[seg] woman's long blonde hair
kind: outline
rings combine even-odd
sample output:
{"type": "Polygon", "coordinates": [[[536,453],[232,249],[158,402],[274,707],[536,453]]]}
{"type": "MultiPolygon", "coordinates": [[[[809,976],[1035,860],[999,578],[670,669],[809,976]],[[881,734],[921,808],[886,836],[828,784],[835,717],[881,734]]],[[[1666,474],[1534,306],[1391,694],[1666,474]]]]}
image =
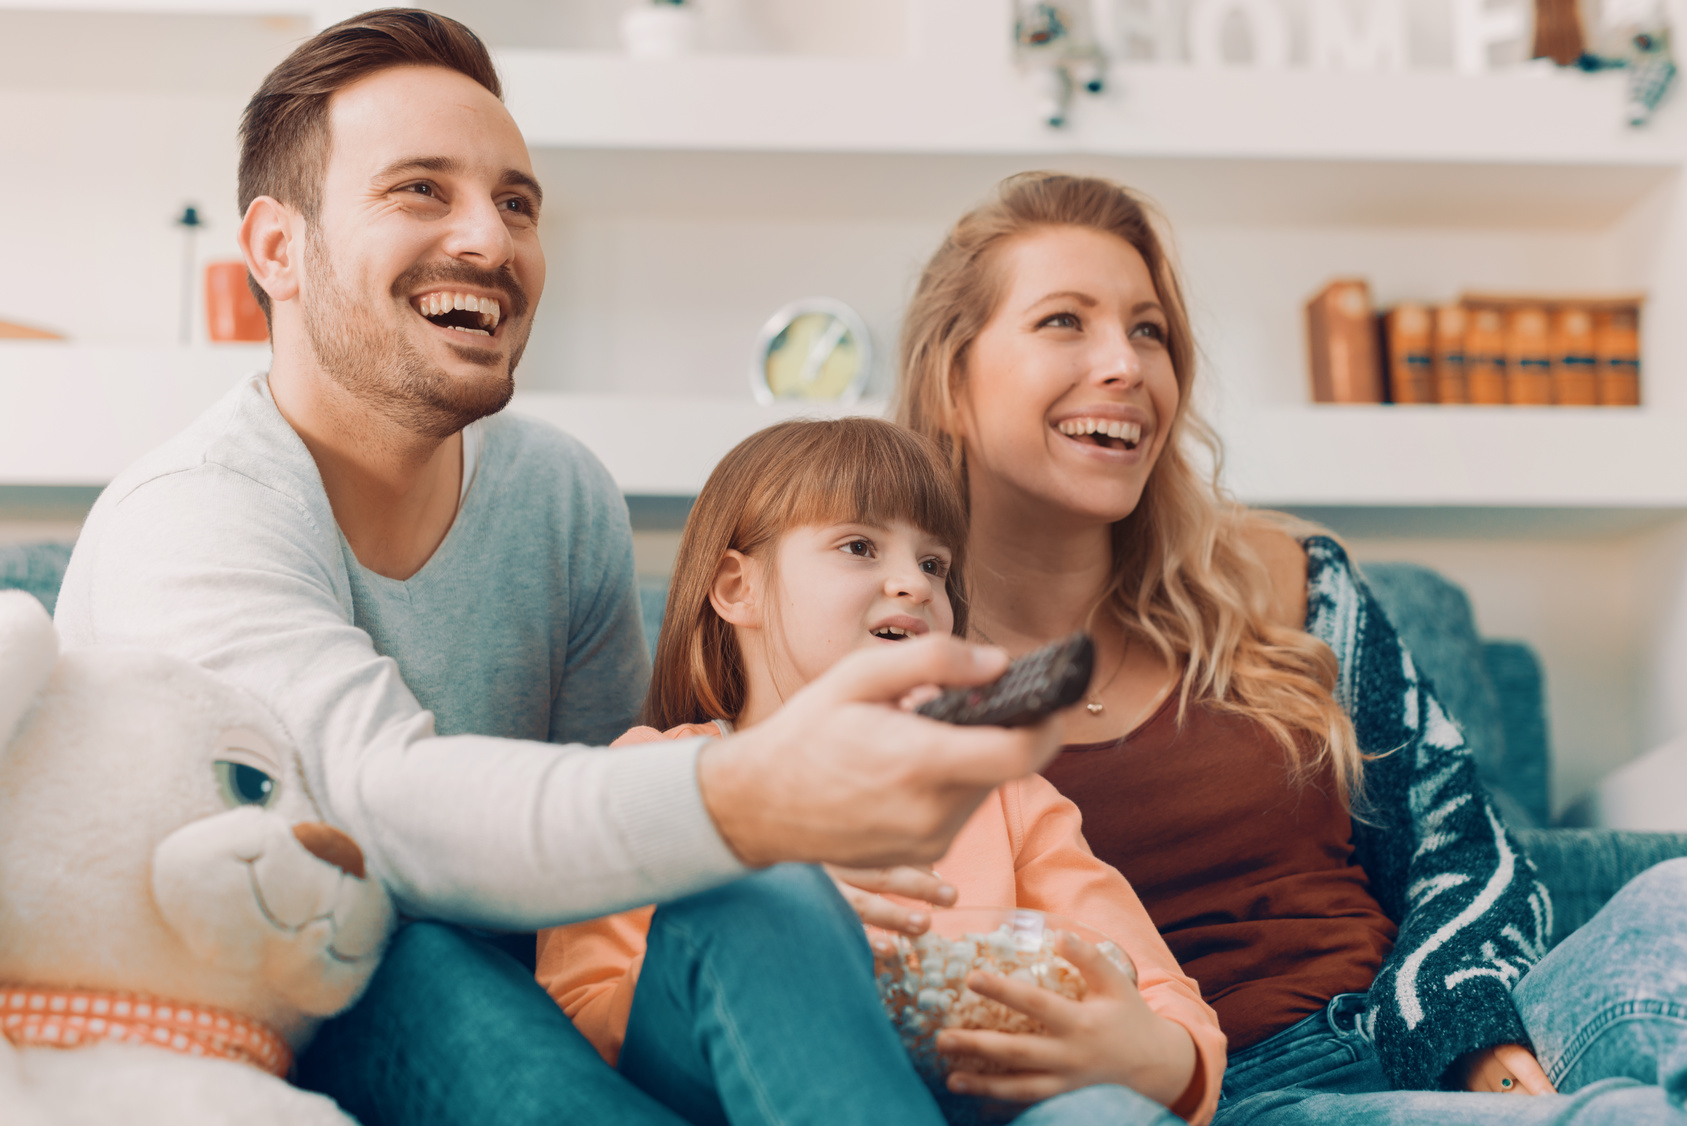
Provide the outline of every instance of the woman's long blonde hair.
{"type": "Polygon", "coordinates": [[[968,349],[997,309],[1006,285],[998,251],[1009,241],[1048,227],[1079,227],[1113,234],[1137,249],[1147,265],[1168,323],[1167,346],[1179,389],[1178,410],[1136,510],[1112,526],[1113,575],[1097,609],[1111,614],[1126,633],[1150,644],[1170,663],[1182,665],[1179,723],[1194,701],[1257,721],[1282,745],[1296,778],[1309,780],[1327,767],[1343,799],[1358,794],[1364,762],[1347,715],[1333,697],[1338,665],[1329,646],[1298,629],[1285,628],[1270,619],[1270,574],[1248,541],[1249,526],[1274,520],[1228,500],[1217,483],[1221,454],[1217,437],[1191,404],[1196,354],[1181,286],[1146,206],[1123,188],[1103,179],[1033,171],[1004,180],[991,200],[962,217],[927,264],[905,319],[902,337],[898,420],[938,444],[965,495],[966,451],[954,437],[958,389],[964,381],[968,349]],[[1184,442],[1206,446],[1213,470],[1203,476],[1184,442]]]}
{"type": "Polygon", "coordinates": [[[644,722],[662,730],[683,724],[736,719],[745,704],[747,680],[742,651],[731,626],[715,612],[708,596],[723,557],[732,549],[770,564],[772,544],[785,532],[801,526],[850,522],[882,526],[899,519],[937,538],[952,553],[945,585],[954,616],[954,633],[964,634],[968,617],[964,573],[967,527],[965,505],[940,456],[927,439],[883,420],[862,417],[827,420],[793,420],[769,427],[742,441],[716,465],[688,516],[676,558],[644,713],[644,722]]]}

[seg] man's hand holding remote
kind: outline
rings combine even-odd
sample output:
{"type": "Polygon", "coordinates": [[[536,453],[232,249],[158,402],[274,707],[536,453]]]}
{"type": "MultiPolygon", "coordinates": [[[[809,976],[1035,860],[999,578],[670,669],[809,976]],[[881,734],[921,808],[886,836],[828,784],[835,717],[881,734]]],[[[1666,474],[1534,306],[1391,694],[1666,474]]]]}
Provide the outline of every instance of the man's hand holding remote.
{"type": "Polygon", "coordinates": [[[1001,675],[1009,663],[1005,652],[944,637],[932,637],[848,655],[757,726],[707,746],[698,763],[703,800],[724,840],[746,864],[759,867],[785,861],[828,862],[855,867],[928,864],[940,858],[976,807],[996,786],[1040,769],[1059,752],[1059,718],[1025,728],[957,727],[920,717],[898,707],[898,702],[921,685],[967,686],[986,683],[1001,675]]]}

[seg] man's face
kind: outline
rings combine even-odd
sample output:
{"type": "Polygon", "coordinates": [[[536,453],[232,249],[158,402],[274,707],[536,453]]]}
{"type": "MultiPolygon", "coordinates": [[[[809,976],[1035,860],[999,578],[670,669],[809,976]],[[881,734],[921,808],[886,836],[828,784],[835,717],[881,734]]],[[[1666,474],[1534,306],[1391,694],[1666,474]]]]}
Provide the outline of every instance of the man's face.
{"type": "Polygon", "coordinates": [[[309,232],[299,295],[305,328],[321,365],[335,381],[417,432],[442,437],[503,406],[513,391],[513,372],[527,340],[546,272],[537,229],[540,196],[523,139],[506,109],[491,93],[463,74],[436,66],[385,69],[335,93],[329,105],[331,148],[323,188],[321,213],[309,232]]]}

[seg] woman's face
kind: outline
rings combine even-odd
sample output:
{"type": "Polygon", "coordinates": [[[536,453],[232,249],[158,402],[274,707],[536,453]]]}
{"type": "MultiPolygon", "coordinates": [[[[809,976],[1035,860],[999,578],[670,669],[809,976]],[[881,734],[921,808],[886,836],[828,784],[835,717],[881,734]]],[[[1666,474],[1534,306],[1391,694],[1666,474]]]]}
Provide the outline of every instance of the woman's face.
{"type": "Polygon", "coordinates": [[[1176,413],[1180,394],[1167,346],[1167,320],[1145,261],[1134,247],[1116,236],[1086,228],[1057,226],[1017,238],[998,248],[995,266],[1004,272],[1001,303],[967,351],[959,389],[956,428],[964,445],[973,507],[998,501],[1110,524],[1135,510],[1176,413]]]}

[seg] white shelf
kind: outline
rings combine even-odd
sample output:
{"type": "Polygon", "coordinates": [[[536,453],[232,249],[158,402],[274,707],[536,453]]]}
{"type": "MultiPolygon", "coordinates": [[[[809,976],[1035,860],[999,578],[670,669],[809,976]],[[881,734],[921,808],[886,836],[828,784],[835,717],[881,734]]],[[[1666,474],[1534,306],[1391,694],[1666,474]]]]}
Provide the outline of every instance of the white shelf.
{"type": "Polygon", "coordinates": [[[1038,120],[1031,95],[1012,66],[1000,61],[699,56],[653,62],[609,54],[511,49],[499,54],[509,104],[535,153],[543,178],[564,206],[593,214],[715,215],[793,218],[916,217],[946,223],[1007,173],[1047,166],[1113,176],[1159,200],[1178,222],[1603,229],[1677,174],[1687,156],[1687,115],[1667,108],[1644,130],[1624,124],[1622,75],[1521,69],[1480,76],[1427,72],[1384,74],[1196,69],[1188,66],[1120,65],[1106,95],[1078,98],[1069,127],[1054,131],[1038,120]]]}
{"type": "MultiPolygon", "coordinates": [[[[1640,409],[1306,407],[1263,408],[1225,425],[1227,485],[1246,502],[1274,506],[1384,509],[1434,506],[1523,509],[1687,509],[1687,460],[1679,455],[1683,418],[1640,409]]],[[[241,378],[268,365],[265,347],[125,348],[7,342],[0,351],[0,486],[103,485],[134,459],[176,433],[241,378]]],[[[580,438],[606,465],[627,494],[693,496],[724,452],[756,430],[790,416],[884,412],[882,402],[849,408],[802,406],[760,407],[746,399],[520,392],[509,409],[545,420],[580,438]]]]}
{"type": "MultiPolygon", "coordinates": [[[[269,366],[269,348],[261,345],[223,345],[182,348],[133,348],[5,342],[0,353],[0,486],[103,486],[131,462],[176,434],[240,380],[269,366]]],[[[762,407],[745,399],[656,397],[635,395],[574,395],[526,391],[517,395],[510,410],[545,420],[578,437],[604,462],[626,493],[683,496],[695,494],[719,458],[738,441],[761,428],[790,417],[852,413],[842,407],[762,407]]],[[[883,413],[883,404],[867,403],[855,409],[862,413],[883,413]]]]}
{"type": "Polygon", "coordinates": [[[1680,115],[1664,114],[1646,130],[1624,125],[1622,75],[1527,68],[1479,76],[1431,72],[1352,74],[1290,70],[1275,72],[1146,64],[1117,66],[1109,93],[1077,99],[1070,125],[1057,131],[1038,121],[1033,97],[1006,61],[699,56],[649,62],[606,53],[506,50],[498,54],[507,100],[530,145],[572,149],[1054,155],[1084,153],[1126,156],[1563,165],[1677,166],[1683,155],[1680,115]]]}
{"type": "Polygon", "coordinates": [[[1486,407],[1305,406],[1260,409],[1225,426],[1227,483],[1243,501],[1267,506],[1406,507],[1687,509],[1687,460],[1681,457],[1682,418],[1642,409],[1486,407]]]}

